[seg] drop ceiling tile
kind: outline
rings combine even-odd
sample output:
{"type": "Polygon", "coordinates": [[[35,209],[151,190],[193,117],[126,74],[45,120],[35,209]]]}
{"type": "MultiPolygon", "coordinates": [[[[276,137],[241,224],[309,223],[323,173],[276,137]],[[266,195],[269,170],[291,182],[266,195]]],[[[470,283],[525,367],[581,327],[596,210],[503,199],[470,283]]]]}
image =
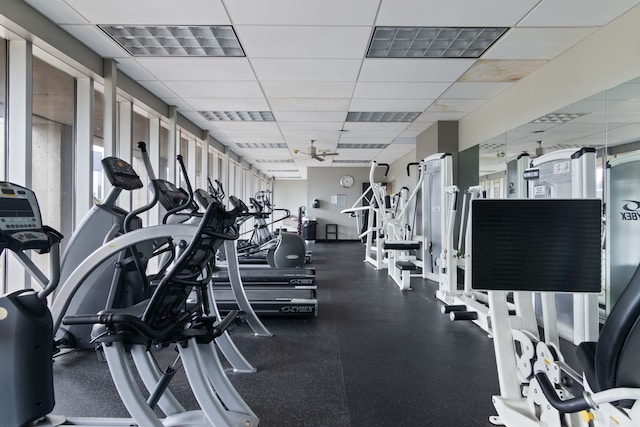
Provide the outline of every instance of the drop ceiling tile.
{"type": "Polygon", "coordinates": [[[384,150],[381,149],[340,149],[339,151],[340,155],[336,159],[343,160],[372,160],[379,154],[384,150]]]}
{"type": "Polygon", "coordinates": [[[249,98],[245,99],[233,98],[184,98],[184,101],[191,106],[194,110],[201,111],[269,111],[269,107],[265,99],[261,98],[249,98]]]}
{"type": "Polygon", "coordinates": [[[432,103],[426,110],[426,112],[469,112],[473,111],[485,103],[487,101],[484,99],[448,99],[440,98],[432,103]]]}
{"type": "Polygon", "coordinates": [[[353,99],[349,107],[349,111],[372,112],[415,112],[425,110],[433,101],[433,99],[353,99]]]}
{"type": "Polygon", "coordinates": [[[382,137],[377,138],[365,137],[360,137],[356,136],[349,132],[342,134],[339,143],[352,144],[387,144],[391,143],[392,138],[386,137],[382,138],[382,137]]]}
{"type": "Polygon", "coordinates": [[[296,144],[307,144],[312,139],[316,140],[320,144],[337,144],[339,137],[339,133],[334,131],[315,130],[309,131],[296,131],[289,130],[281,132],[288,146],[292,147],[296,144]]]}
{"type": "Polygon", "coordinates": [[[287,112],[274,110],[273,113],[277,121],[282,122],[293,122],[297,121],[308,122],[314,121],[323,122],[341,122],[345,120],[348,112],[287,112]]]}
{"type": "Polygon", "coordinates": [[[556,57],[598,29],[597,27],[581,27],[579,28],[513,28],[504,36],[493,45],[482,57],[482,59],[541,59],[550,60],[556,57]]]}
{"type": "Polygon", "coordinates": [[[341,111],[348,111],[350,99],[346,98],[341,99],[321,98],[270,98],[269,103],[274,110],[281,111],[300,111],[304,112],[309,111],[326,111],[330,112],[341,111]]]}
{"type": "Polygon", "coordinates": [[[490,60],[480,59],[468,70],[460,77],[459,81],[464,82],[500,82],[513,83],[525,77],[541,68],[549,62],[545,60],[490,60]]]}
{"type": "Polygon", "coordinates": [[[176,93],[175,93],[168,88],[162,82],[154,80],[149,81],[149,80],[137,82],[155,95],[160,98],[169,98],[176,97],[176,93]]]}
{"type": "Polygon", "coordinates": [[[64,0],[71,6],[93,23],[100,24],[147,25],[159,24],[196,25],[227,25],[231,23],[223,5],[220,0],[182,0],[175,2],[164,2],[160,3],[156,0],[114,0],[104,1],[64,0]]]}
{"type": "Polygon", "coordinates": [[[284,131],[309,130],[330,130],[338,132],[343,126],[343,122],[287,122],[279,121],[278,124],[281,130],[284,131]]]}
{"type": "Polygon", "coordinates": [[[117,44],[109,37],[95,26],[91,25],[62,25],[60,27],[77,39],[80,40],[101,56],[107,58],[129,58],[130,54],[117,44]]]}
{"type": "Polygon", "coordinates": [[[361,99],[382,99],[386,98],[401,99],[419,99],[423,98],[430,99],[437,99],[450,85],[450,83],[399,82],[358,82],[353,97],[361,99]]]}
{"type": "Polygon", "coordinates": [[[345,129],[351,134],[363,130],[377,130],[381,132],[381,136],[387,132],[392,133],[396,133],[401,131],[407,127],[410,123],[402,122],[345,122],[344,130],[345,129]]]}
{"type": "Polygon", "coordinates": [[[519,23],[519,26],[542,27],[563,27],[576,26],[580,27],[591,26],[600,26],[605,25],[618,16],[640,3],[636,0],[621,0],[614,2],[604,2],[597,0],[564,0],[557,2],[548,2],[544,1],[539,3],[535,9],[519,23]]]}
{"type": "Polygon", "coordinates": [[[62,0],[24,0],[27,3],[43,14],[49,19],[58,24],[87,24],[87,20],[62,0]]]}
{"type": "Polygon", "coordinates": [[[458,83],[454,83],[441,97],[445,99],[483,99],[487,100],[494,97],[512,85],[511,83],[487,83],[481,82],[477,83],[462,82],[458,83]]]}
{"type": "Polygon", "coordinates": [[[247,56],[254,58],[362,58],[366,51],[370,35],[370,27],[364,27],[309,26],[305,27],[295,26],[236,26],[236,32],[247,56]]]}
{"type": "Polygon", "coordinates": [[[346,2],[342,0],[283,0],[267,2],[260,0],[234,0],[225,2],[225,6],[232,20],[235,25],[372,25],[378,9],[379,0],[350,0],[346,2]]]}
{"type": "Polygon", "coordinates": [[[191,58],[172,58],[136,58],[137,62],[145,68],[150,73],[160,80],[173,81],[256,81],[255,76],[247,59],[245,58],[213,58],[209,57],[191,58]]]}
{"type": "Polygon", "coordinates": [[[427,59],[423,58],[393,59],[382,59],[377,58],[364,60],[358,81],[365,82],[454,82],[476,61],[472,59],[427,59]]]}
{"type": "Polygon", "coordinates": [[[328,82],[324,81],[312,82],[278,81],[262,81],[261,85],[267,97],[280,98],[310,98],[314,97],[323,98],[344,98],[352,96],[355,86],[355,82],[328,82]]]}
{"type": "Polygon", "coordinates": [[[265,81],[304,81],[308,82],[319,81],[346,82],[356,81],[362,60],[350,59],[276,59],[259,58],[250,60],[258,80],[265,81]]]}
{"type": "Polygon", "coordinates": [[[424,112],[415,119],[413,123],[432,122],[452,120],[459,120],[464,117],[468,113],[462,112],[432,112],[428,111],[424,112]]]}
{"type": "MultiPolygon", "coordinates": [[[[185,101],[180,98],[176,97],[161,97],[162,100],[170,106],[174,106],[178,107],[179,111],[179,112],[190,111],[195,111],[197,112],[191,105],[186,103],[185,101]]],[[[202,117],[199,113],[197,114],[201,117],[202,117]]]]}
{"type": "Polygon", "coordinates": [[[116,60],[117,66],[119,71],[122,72],[133,79],[137,81],[147,80],[148,81],[157,79],[143,67],[133,58],[119,58],[116,60]]]}
{"type": "MultiPolygon", "coordinates": [[[[487,0],[480,2],[473,0],[451,0],[435,3],[422,0],[382,0],[375,25],[394,26],[400,25],[409,26],[513,26],[537,4],[539,0],[522,0],[518,1],[504,0],[487,0]]],[[[571,9],[574,14],[577,9],[571,9]]]]}
{"type": "Polygon", "coordinates": [[[184,81],[167,81],[166,86],[177,94],[182,97],[189,98],[196,97],[201,98],[205,97],[218,98],[259,98],[263,96],[262,90],[257,82],[248,81],[240,82],[230,82],[192,81],[188,82],[184,81]]]}

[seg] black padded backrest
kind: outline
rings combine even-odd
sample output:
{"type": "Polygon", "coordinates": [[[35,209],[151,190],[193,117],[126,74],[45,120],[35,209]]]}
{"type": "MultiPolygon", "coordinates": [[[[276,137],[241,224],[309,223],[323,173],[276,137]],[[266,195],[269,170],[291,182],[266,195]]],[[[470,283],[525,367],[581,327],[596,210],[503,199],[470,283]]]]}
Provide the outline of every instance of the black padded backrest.
{"type": "Polygon", "coordinates": [[[225,235],[230,223],[229,215],[219,203],[211,203],[205,211],[193,238],[176,261],[174,267],[169,270],[159,283],[141,319],[153,329],[161,329],[181,315],[185,308],[188,296],[193,286],[201,284],[201,275],[215,255],[216,251],[226,238],[232,239],[237,237],[237,233],[225,235]]]}
{"type": "Polygon", "coordinates": [[[302,237],[294,233],[282,232],[279,237],[278,244],[273,253],[273,263],[276,268],[290,268],[303,267],[305,262],[306,249],[306,245],[302,237]]]}
{"type": "Polygon", "coordinates": [[[640,357],[640,265],[636,270],[629,283],[610,313],[603,327],[596,347],[595,362],[596,392],[616,387],[640,387],[640,369],[638,369],[638,361],[640,357]]]}

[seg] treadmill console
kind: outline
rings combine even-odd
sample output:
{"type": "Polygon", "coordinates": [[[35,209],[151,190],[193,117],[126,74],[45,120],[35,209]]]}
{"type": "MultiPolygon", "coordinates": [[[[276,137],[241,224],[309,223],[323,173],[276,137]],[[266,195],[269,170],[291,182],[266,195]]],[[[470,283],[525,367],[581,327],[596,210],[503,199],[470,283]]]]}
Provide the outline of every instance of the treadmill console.
{"type": "Polygon", "coordinates": [[[31,190],[9,182],[0,182],[0,243],[2,247],[9,247],[21,249],[46,249],[50,248],[49,237],[43,230],[41,215],[36,196],[31,190]]]}
{"type": "Polygon", "coordinates": [[[102,164],[105,175],[113,187],[121,188],[128,191],[138,189],[143,187],[143,184],[138,175],[130,164],[121,159],[114,157],[107,157],[102,160],[102,164]]]}

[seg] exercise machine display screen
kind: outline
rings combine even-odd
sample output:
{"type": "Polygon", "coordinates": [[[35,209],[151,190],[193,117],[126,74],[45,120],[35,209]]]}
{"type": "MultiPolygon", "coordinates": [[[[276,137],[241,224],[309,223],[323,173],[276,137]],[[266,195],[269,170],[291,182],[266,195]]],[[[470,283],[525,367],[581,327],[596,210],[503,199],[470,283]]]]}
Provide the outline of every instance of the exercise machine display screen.
{"type": "Polygon", "coordinates": [[[143,183],[141,182],[140,178],[130,164],[121,159],[114,157],[106,157],[101,161],[105,175],[111,184],[115,187],[121,188],[129,191],[143,187],[143,183]]]}
{"type": "Polygon", "coordinates": [[[473,201],[471,218],[472,236],[471,262],[472,266],[472,288],[479,290],[529,291],[538,292],[601,292],[601,232],[602,222],[601,201],[597,199],[479,199],[473,201]]]}
{"type": "Polygon", "coordinates": [[[0,182],[0,230],[14,232],[14,231],[40,229],[42,225],[40,213],[35,196],[32,191],[20,186],[6,182],[0,182]]]}

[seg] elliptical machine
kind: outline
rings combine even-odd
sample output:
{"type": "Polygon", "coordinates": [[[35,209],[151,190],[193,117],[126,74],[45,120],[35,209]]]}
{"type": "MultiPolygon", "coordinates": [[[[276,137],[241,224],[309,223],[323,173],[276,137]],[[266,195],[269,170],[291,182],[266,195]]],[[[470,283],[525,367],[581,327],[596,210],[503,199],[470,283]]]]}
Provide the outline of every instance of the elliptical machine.
{"type": "MultiPolygon", "coordinates": [[[[9,183],[0,183],[0,251],[9,249],[43,287],[42,291],[24,290],[0,297],[0,356],[4,363],[0,369],[0,386],[8,392],[0,401],[0,425],[13,427],[62,425],[178,427],[255,426],[260,421],[237,393],[225,375],[212,342],[242,315],[234,311],[221,320],[205,315],[207,300],[203,295],[209,280],[209,264],[222,241],[239,237],[233,225],[236,211],[226,212],[223,207],[214,205],[203,214],[200,224],[154,227],[155,236],[188,236],[188,241],[181,237],[181,252],[149,298],[130,308],[105,310],[97,314],[65,318],[65,324],[101,324],[93,338],[101,345],[120,396],[133,419],[69,419],[65,417],[48,415],[55,406],[52,363],[53,335],[53,320],[46,301],[59,282],[59,246],[62,236],[54,230],[43,225],[35,194],[24,187],[9,183]],[[164,347],[176,343],[190,385],[201,410],[186,411],[168,389],[174,371],[162,372],[147,353],[149,348],[164,347]],[[52,270],[49,281],[26,254],[29,249],[50,254],[52,270]],[[127,361],[126,349],[130,349],[135,365],[145,386],[150,392],[148,398],[144,397],[127,361]],[[156,405],[167,416],[160,420],[155,410],[156,405]],[[195,302],[189,301],[192,289],[199,295],[195,302]]],[[[119,252],[149,238],[139,230],[122,236],[93,252],[70,276],[69,282],[86,281],[95,268],[119,252]]]]}

